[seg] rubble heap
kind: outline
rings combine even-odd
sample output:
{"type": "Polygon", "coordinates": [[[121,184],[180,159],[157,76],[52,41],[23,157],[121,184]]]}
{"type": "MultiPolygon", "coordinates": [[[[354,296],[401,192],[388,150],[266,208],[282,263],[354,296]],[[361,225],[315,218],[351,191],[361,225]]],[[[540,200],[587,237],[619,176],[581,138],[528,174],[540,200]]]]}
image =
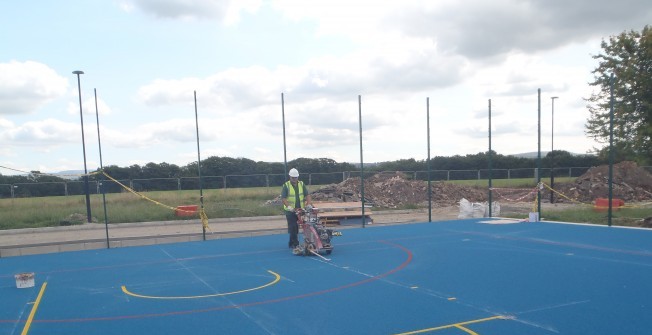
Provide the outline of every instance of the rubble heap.
{"type": "MultiPolygon", "coordinates": [[[[637,202],[652,199],[652,175],[643,168],[639,167],[635,162],[627,161],[613,165],[613,197],[621,199],[627,202],[637,202]]],[[[586,173],[576,179],[574,183],[555,185],[555,190],[571,198],[584,202],[591,202],[598,198],[607,198],[609,193],[609,186],[608,182],[609,172],[609,165],[603,165],[590,168],[586,173]]]]}
{"type": "MultiPolygon", "coordinates": [[[[365,180],[364,188],[365,202],[375,207],[386,208],[393,208],[411,206],[424,207],[428,205],[427,182],[420,180],[410,180],[407,175],[399,172],[389,173],[385,172],[377,174],[365,180]]],[[[638,202],[652,199],[652,175],[634,162],[623,162],[614,165],[613,178],[613,197],[622,199],[626,202],[638,202]]],[[[586,203],[591,203],[597,198],[608,198],[608,165],[591,168],[573,183],[555,183],[555,190],[572,199],[586,203]]],[[[471,202],[486,202],[488,197],[487,187],[472,187],[443,182],[431,182],[432,202],[434,207],[458,206],[460,201],[463,197],[471,202]]],[[[361,197],[360,186],[360,177],[347,179],[339,184],[332,184],[324,186],[317,190],[310,189],[313,201],[324,202],[360,201],[361,197]]],[[[500,194],[494,193],[494,201],[516,201],[511,199],[519,199],[518,195],[510,195],[509,189],[503,189],[500,194]]],[[[268,201],[266,205],[280,205],[280,196],[275,199],[268,201]]],[[[549,192],[547,188],[542,191],[542,199],[546,201],[549,197],[549,192]]],[[[555,202],[569,202],[565,198],[557,196],[555,202]]],[[[525,201],[531,201],[535,194],[529,196],[525,201]]],[[[517,192],[522,192],[522,189],[513,189],[517,192]]]]}
{"type": "MultiPolygon", "coordinates": [[[[365,202],[377,207],[388,208],[395,208],[408,205],[428,206],[427,182],[408,179],[405,174],[397,172],[395,173],[379,173],[365,180],[364,188],[365,202]]],[[[440,207],[457,205],[462,198],[477,202],[486,201],[487,191],[480,188],[456,185],[442,182],[433,182],[431,185],[433,206],[440,207]]],[[[328,202],[345,201],[361,201],[360,182],[360,177],[348,179],[338,184],[331,184],[312,192],[312,201],[324,201],[328,202]]]]}

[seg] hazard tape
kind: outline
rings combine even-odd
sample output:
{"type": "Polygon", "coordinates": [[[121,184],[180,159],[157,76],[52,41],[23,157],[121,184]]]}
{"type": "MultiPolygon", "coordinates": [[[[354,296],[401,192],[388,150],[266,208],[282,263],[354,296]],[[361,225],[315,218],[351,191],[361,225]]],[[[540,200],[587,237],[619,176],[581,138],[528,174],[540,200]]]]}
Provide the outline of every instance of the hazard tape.
{"type": "MultiPolygon", "coordinates": [[[[172,210],[176,212],[194,213],[194,210],[186,210],[170,206],[162,203],[156,200],[150,198],[141,193],[138,192],[123,184],[103,171],[102,170],[102,174],[112,181],[119,185],[126,190],[131,193],[138,196],[143,199],[151,202],[159,206],[172,210]]],[[[207,230],[211,231],[211,230],[208,224],[208,217],[205,212],[203,206],[199,212],[199,216],[201,220],[203,227],[207,230]]]]}

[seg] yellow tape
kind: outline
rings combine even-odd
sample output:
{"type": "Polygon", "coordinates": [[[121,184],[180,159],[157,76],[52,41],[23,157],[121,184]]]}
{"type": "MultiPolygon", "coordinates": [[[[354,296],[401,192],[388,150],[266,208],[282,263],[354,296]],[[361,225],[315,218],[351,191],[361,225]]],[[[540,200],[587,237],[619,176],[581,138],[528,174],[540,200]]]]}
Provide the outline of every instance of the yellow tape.
{"type": "MultiPolygon", "coordinates": [[[[140,197],[141,198],[151,202],[162,207],[167,208],[174,211],[178,211],[191,213],[195,211],[193,211],[178,209],[174,207],[167,205],[155,200],[148,197],[128,187],[109,175],[105,172],[101,171],[103,175],[107,177],[110,180],[114,182],[122,187],[129,192],[140,197]]],[[[203,205],[199,213],[200,218],[204,228],[210,231],[210,227],[208,225],[208,218],[204,210],[203,205]]]]}
{"type": "Polygon", "coordinates": [[[203,207],[202,206],[199,213],[202,224],[205,230],[210,231],[212,234],[212,231],[209,226],[208,223],[208,217],[203,207]]]}
{"type": "Polygon", "coordinates": [[[579,204],[588,205],[592,205],[589,203],[584,203],[576,199],[573,199],[565,195],[564,194],[553,189],[548,185],[542,182],[541,185],[558,195],[572,202],[579,204]]]}
{"type": "MultiPolygon", "coordinates": [[[[105,172],[102,171],[103,175],[105,176],[110,180],[116,183],[131,193],[151,202],[163,207],[173,210],[177,210],[176,208],[162,203],[152,199],[128,187],[112,177],[105,172]]],[[[179,211],[183,211],[185,210],[181,210],[179,211]]]]}

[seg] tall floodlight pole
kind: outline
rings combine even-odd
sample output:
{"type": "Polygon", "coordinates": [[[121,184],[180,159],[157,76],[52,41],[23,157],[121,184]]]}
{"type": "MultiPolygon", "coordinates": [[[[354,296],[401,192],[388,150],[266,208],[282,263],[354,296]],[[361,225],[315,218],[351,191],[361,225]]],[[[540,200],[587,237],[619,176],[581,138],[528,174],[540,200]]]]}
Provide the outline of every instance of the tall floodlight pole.
{"type": "Polygon", "coordinates": [[[92,222],[92,217],[91,213],[90,200],[89,186],[87,166],[85,145],[84,130],[83,114],[82,105],[81,91],[80,80],[80,75],[85,73],[83,71],[78,70],[71,72],[76,75],[77,75],[78,83],[79,107],[80,107],[81,130],[82,138],[83,153],[84,169],[84,179],[85,197],[87,213],[87,222],[90,223],[92,222]]]}
{"type": "Polygon", "coordinates": [[[491,107],[491,98],[488,101],[488,150],[489,148],[488,157],[488,167],[489,171],[488,182],[488,217],[492,217],[493,213],[492,212],[492,140],[491,136],[492,132],[491,125],[491,116],[492,112],[491,107]]]}
{"type": "Polygon", "coordinates": [[[610,77],[610,116],[609,139],[609,159],[608,182],[608,226],[612,226],[612,218],[613,210],[612,206],[613,194],[613,171],[614,155],[613,138],[614,116],[614,74],[612,73],[610,77]]]}
{"type": "Polygon", "coordinates": [[[95,87],[94,89],[95,106],[96,116],[97,129],[98,141],[99,154],[100,164],[100,171],[102,172],[100,175],[100,186],[102,194],[104,215],[105,227],[106,235],[107,249],[110,248],[110,244],[108,226],[108,220],[106,202],[106,194],[104,182],[105,182],[104,176],[102,154],[101,141],[100,137],[99,116],[97,101],[97,93],[95,87]]]}
{"type": "Polygon", "coordinates": [[[551,163],[550,180],[550,204],[554,203],[554,171],[555,167],[554,166],[554,106],[555,100],[559,97],[555,96],[551,98],[552,105],[551,118],[551,150],[550,159],[551,163]]]}
{"type": "Polygon", "coordinates": [[[427,140],[427,159],[428,181],[428,212],[429,222],[432,222],[432,199],[431,180],[431,176],[430,153],[430,132],[429,101],[429,97],[427,97],[427,140]]]}
{"type": "Polygon", "coordinates": [[[361,95],[358,96],[359,112],[359,122],[360,144],[360,160],[361,182],[361,208],[362,214],[363,228],[367,227],[366,226],[365,207],[364,184],[364,174],[363,153],[362,130],[361,104],[361,95]]]}
{"type": "Polygon", "coordinates": [[[282,111],[282,118],[283,138],[283,143],[284,163],[284,177],[282,178],[287,178],[288,171],[287,167],[286,140],[285,117],[284,108],[284,93],[281,93],[282,111]]]}
{"type": "Polygon", "coordinates": [[[541,180],[541,90],[539,87],[538,92],[538,139],[537,162],[537,208],[539,219],[541,219],[541,190],[540,186],[541,180]]]}
{"type": "MultiPolygon", "coordinates": [[[[198,119],[197,106],[197,102],[196,91],[194,91],[194,104],[195,108],[196,130],[197,145],[198,165],[198,175],[200,194],[200,213],[201,213],[200,217],[203,221],[204,219],[203,215],[204,211],[203,186],[202,182],[201,167],[199,136],[198,119]]],[[[202,220],[202,232],[203,240],[206,241],[206,226],[202,220]]]]}

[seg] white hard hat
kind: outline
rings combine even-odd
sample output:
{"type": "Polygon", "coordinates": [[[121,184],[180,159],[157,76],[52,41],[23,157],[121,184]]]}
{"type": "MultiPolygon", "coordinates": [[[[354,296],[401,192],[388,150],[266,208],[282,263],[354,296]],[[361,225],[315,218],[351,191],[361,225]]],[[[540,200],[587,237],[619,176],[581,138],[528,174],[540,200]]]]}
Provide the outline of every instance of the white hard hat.
{"type": "Polygon", "coordinates": [[[289,176],[292,177],[299,177],[299,173],[297,169],[293,168],[289,171],[289,176]]]}

